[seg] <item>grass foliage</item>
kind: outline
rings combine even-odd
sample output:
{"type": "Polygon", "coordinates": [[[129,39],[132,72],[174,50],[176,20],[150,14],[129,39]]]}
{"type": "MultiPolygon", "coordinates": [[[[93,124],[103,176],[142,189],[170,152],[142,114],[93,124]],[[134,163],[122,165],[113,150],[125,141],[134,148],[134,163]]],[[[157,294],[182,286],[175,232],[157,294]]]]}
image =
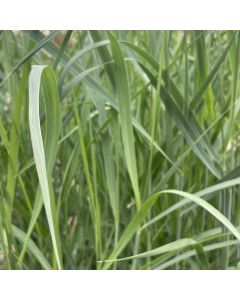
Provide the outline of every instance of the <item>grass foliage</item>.
{"type": "Polygon", "coordinates": [[[237,31],[22,31],[1,31],[0,36],[0,250],[2,269],[237,269],[240,265],[240,97],[239,81],[240,35],[237,31]]]}

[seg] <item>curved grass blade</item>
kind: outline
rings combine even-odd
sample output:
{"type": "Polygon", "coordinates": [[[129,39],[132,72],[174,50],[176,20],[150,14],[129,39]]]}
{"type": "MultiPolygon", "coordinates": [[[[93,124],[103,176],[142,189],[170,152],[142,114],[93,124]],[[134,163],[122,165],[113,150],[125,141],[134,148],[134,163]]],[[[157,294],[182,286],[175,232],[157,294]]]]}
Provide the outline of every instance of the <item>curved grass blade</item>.
{"type": "Polygon", "coordinates": [[[240,234],[238,230],[225,216],[209,203],[198,196],[188,193],[182,191],[172,190],[168,190],[160,192],[160,194],[168,193],[177,195],[185,198],[190,200],[190,201],[194,202],[203,208],[215,217],[220,222],[240,241],[240,234]]]}
{"type": "Polygon", "coordinates": [[[51,177],[56,155],[57,149],[60,126],[60,114],[58,92],[56,81],[53,71],[50,66],[33,66],[29,78],[29,122],[32,147],[41,190],[41,193],[44,204],[48,222],[53,245],[55,255],[57,262],[58,268],[62,270],[62,264],[61,245],[56,214],[56,209],[53,190],[52,190],[51,177]],[[44,150],[44,148],[40,124],[39,107],[40,89],[41,83],[46,101],[47,123],[46,145],[44,150]]]}
{"type": "Polygon", "coordinates": [[[141,208],[134,216],[125,230],[117,245],[113,250],[108,259],[109,262],[105,263],[102,269],[107,269],[111,266],[113,259],[114,261],[117,257],[126,246],[129,241],[138,230],[139,226],[146,216],[149,210],[155,203],[158,199],[161,194],[173,194],[177,195],[182,196],[188,200],[189,202],[193,202],[197,204],[206,210],[222,223],[226,228],[228,228],[231,233],[240,241],[240,234],[239,232],[228,219],[215,208],[206,201],[200,198],[199,196],[190,194],[185,192],[174,190],[166,190],[157,193],[148,198],[143,204],[141,208]]]}
{"type": "Polygon", "coordinates": [[[164,254],[168,252],[170,252],[177,251],[190,246],[195,246],[197,243],[194,239],[190,238],[184,238],[186,239],[181,239],[167,244],[152,250],[148,251],[135,255],[123,258],[112,260],[99,261],[99,263],[107,262],[124,261],[139,258],[145,258],[158,255],[164,254]]]}
{"type": "MultiPolygon", "coordinates": [[[[235,186],[240,184],[240,178],[237,178],[223,182],[217,184],[202,190],[194,194],[197,195],[195,196],[202,197],[206,195],[210,195],[222,190],[235,186]]],[[[169,215],[171,213],[190,203],[191,201],[188,199],[184,198],[168,208],[152,219],[146,223],[145,223],[141,229],[143,229],[153,224],[158,221],[164,217],[169,215]]]]}

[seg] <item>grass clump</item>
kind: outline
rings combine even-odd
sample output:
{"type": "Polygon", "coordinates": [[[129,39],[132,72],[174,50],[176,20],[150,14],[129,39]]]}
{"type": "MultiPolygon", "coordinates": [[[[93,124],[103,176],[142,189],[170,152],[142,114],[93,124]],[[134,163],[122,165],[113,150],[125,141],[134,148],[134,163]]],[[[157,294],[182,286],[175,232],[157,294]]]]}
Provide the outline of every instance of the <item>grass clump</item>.
{"type": "Polygon", "coordinates": [[[239,186],[240,182],[239,83],[239,54],[240,36],[238,31],[56,31],[49,32],[33,31],[2,31],[0,37],[0,171],[0,267],[6,269],[235,269],[239,267],[240,253],[240,223],[239,186]]]}

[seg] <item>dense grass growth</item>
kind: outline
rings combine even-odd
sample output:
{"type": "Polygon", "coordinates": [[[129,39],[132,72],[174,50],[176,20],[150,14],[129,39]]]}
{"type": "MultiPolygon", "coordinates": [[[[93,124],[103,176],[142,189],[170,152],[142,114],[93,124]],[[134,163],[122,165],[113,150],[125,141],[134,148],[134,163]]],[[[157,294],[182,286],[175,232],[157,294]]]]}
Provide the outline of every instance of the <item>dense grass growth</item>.
{"type": "Polygon", "coordinates": [[[76,31],[52,32],[29,31],[17,32],[3,31],[0,36],[0,254],[0,267],[7,269],[238,269],[240,260],[240,95],[239,83],[240,33],[217,31],[115,31],[111,32],[95,31],[76,31]]]}

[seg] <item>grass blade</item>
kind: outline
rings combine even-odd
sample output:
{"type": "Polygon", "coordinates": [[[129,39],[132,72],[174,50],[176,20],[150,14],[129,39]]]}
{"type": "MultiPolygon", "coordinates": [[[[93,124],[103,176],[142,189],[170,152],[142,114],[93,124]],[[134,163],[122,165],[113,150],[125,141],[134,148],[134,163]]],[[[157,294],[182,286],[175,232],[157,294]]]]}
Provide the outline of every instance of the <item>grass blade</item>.
{"type": "Polygon", "coordinates": [[[123,143],[125,153],[125,157],[128,170],[134,191],[137,209],[140,209],[141,205],[141,198],[139,188],[137,172],[136,156],[135,152],[133,131],[131,119],[131,109],[129,92],[127,74],[123,56],[119,46],[116,40],[113,36],[109,34],[109,36],[111,43],[113,58],[114,62],[115,76],[116,87],[119,107],[119,114],[121,126],[123,143]]]}
{"type": "Polygon", "coordinates": [[[56,257],[58,268],[62,269],[61,245],[56,216],[56,208],[53,194],[50,190],[51,175],[57,150],[57,144],[60,126],[60,121],[59,102],[56,81],[52,69],[47,66],[33,66],[29,79],[29,122],[32,147],[41,190],[43,200],[47,217],[52,240],[54,251],[56,257]],[[42,82],[43,90],[46,96],[47,113],[51,115],[47,118],[49,129],[47,136],[47,143],[44,151],[42,135],[40,126],[39,105],[41,80],[42,82]]]}

